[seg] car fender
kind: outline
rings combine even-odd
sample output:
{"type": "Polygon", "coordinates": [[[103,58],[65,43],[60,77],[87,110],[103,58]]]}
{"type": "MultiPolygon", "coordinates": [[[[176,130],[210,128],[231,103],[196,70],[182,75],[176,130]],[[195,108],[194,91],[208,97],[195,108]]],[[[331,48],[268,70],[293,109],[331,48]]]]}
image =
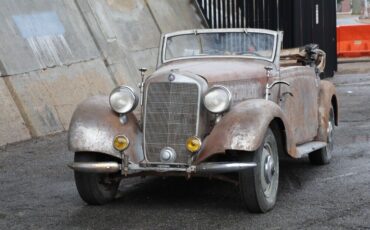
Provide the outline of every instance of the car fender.
{"type": "Polygon", "coordinates": [[[285,145],[286,151],[290,156],[295,157],[296,155],[296,148],[291,129],[280,107],[276,103],[262,99],[252,99],[240,103],[234,106],[215,126],[209,135],[205,138],[203,147],[198,156],[196,162],[199,163],[216,154],[224,153],[228,150],[255,151],[259,148],[262,143],[268,127],[274,119],[280,120],[283,126],[281,131],[285,136],[285,145]]]}
{"type": "Polygon", "coordinates": [[[338,103],[337,99],[335,86],[332,83],[328,81],[322,80],[321,82],[320,80],[319,102],[319,123],[318,134],[315,140],[320,141],[324,141],[325,143],[327,139],[327,135],[328,121],[329,117],[328,117],[331,106],[333,106],[335,117],[335,124],[337,127],[338,123],[338,103]]]}
{"type": "Polygon", "coordinates": [[[130,142],[129,146],[125,152],[129,157],[130,161],[137,163],[143,160],[144,156],[142,148],[142,142],[143,136],[138,124],[138,122],[134,114],[130,113],[126,115],[126,120],[124,124],[121,123],[118,114],[111,110],[108,97],[106,96],[95,96],[86,100],[79,105],[73,114],[69,129],[68,137],[69,149],[74,152],[97,152],[113,156],[117,158],[121,158],[121,153],[113,148],[113,140],[116,135],[124,135],[128,138],[130,142]]]}

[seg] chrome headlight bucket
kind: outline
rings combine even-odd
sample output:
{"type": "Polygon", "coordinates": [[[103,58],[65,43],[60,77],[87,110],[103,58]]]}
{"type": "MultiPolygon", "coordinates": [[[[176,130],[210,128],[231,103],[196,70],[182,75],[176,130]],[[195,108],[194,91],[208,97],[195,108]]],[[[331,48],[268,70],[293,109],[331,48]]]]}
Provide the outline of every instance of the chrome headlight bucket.
{"type": "Polygon", "coordinates": [[[125,114],[130,112],[134,110],[136,107],[138,103],[138,96],[137,96],[132,88],[127,86],[119,86],[112,91],[109,98],[109,102],[112,109],[114,111],[121,114],[125,114]]]}
{"type": "Polygon", "coordinates": [[[231,92],[225,87],[220,85],[216,85],[212,87],[208,89],[208,90],[204,95],[203,99],[204,105],[209,112],[217,114],[222,113],[226,111],[230,108],[231,104],[232,98],[231,92]]]}

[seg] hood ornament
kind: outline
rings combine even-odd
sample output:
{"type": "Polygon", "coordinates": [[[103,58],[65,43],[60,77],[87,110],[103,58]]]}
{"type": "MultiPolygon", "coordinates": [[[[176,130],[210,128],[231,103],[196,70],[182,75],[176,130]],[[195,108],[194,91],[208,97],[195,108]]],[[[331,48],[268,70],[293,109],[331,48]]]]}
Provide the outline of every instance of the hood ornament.
{"type": "Polygon", "coordinates": [[[170,82],[174,81],[176,77],[175,76],[173,73],[170,73],[168,77],[168,79],[170,82]]]}

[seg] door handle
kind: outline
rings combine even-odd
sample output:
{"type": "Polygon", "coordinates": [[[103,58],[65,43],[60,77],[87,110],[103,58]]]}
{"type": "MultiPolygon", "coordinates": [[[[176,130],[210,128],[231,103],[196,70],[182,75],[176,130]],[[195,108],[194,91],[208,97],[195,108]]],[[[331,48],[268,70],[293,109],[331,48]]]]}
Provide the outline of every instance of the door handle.
{"type": "Polygon", "coordinates": [[[268,100],[269,98],[270,92],[269,92],[271,88],[278,84],[284,84],[288,86],[290,86],[290,84],[288,82],[284,81],[274,81],[274,82],[269,85],[269,84],[266,85],[265,92],[265,99],[268,100]]]}
{"type": "Polygon", "coordinates": [[[277,84],[284,84],[288,86],[290,86],[290,84],[288,82],[284,81],[274,81],[274,82],[270,84],[272,85],[267,84],[266,87],[268,89],[270,89],[277,84]]]}

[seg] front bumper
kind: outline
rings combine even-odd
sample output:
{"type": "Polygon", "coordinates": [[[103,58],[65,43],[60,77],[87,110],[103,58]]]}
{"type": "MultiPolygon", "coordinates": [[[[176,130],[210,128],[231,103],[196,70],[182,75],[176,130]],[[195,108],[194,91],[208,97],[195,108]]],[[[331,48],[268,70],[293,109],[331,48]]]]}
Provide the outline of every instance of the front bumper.
{"type": "Polygon", "coordinates": [[[123,174],[133,174],[143,172],[155,172],[159,173],[174,172],[183,172],[189,174],[217,174],[235,172],[241,171],[246,169],[255,167],[256,163],[252,162],[250,163],[228,162],[212,162],[202,163],[198,165],[194,165],[182,167],[171,167],[168,165],[159,165],[155,167],[151,166],[143,166],[136,164],[129,163],[126,167],[116,162],[100,162],[96,163],[82,162],[76,162],[68,165],[71,169],[79,172],[94,173],[116,173],[120,172],[123,174]]]}

